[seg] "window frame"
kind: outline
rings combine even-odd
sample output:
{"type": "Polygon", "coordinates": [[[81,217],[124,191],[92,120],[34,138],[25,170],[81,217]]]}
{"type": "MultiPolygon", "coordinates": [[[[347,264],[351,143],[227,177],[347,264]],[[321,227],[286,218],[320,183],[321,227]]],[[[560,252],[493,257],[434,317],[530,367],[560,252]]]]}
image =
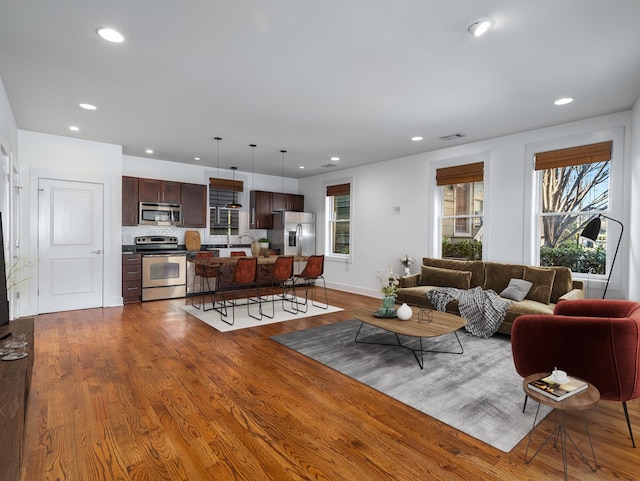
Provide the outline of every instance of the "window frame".
{"type": "MultiPolygon", "coordinates": [[[[530,216],[530,222],[525,224],[527,229],[524,233],[524,240],[529,265],[540,266],[540,252],[539,241],[541,233],[540,228],[540,215],[542,211],[542,204],[541,193],[543,176],[541,171],[535,171],[535,153],[557,150],[608,141],[612,141],[612,149],[609,167],[609,189],[608,210],[598,212],[620,221],[625,224],[623,196],[625,190],[624,171],[624,127],[613,128],[532,143],[525,146],[525,152],[530,180],[527,184],[529,191],[524,194],[530,202],[528,209],[530,216]]],[[[607,242],[606,249],[606,268],[604,274],[582,273],[572,272],[573,279],[588,281],[590,287],[604,288],[608,276],[611,271],[611,265],[619,234],[618,225],[605,219],[607,223],[607,230],[613,224],[613,242],[607,242]]],[[[611,277],[610,290],[621,290],[622,269],[626,262],[626,250],[620,249],[611,277]]],[[[622,243],[626,241],[623,236],[622,243]]],[[[584,214],[594,213],[590,211],[584,214]]]]}
{"type": "MultiPolygon", "coordinates": [[[[442,258],[442,242],[443,238],[442,225],[443,218],[460,218],[464,217],[473,218],[479,217],[477,215],[463,216],[442,216],[443,206],[445,201],[444,194],[445,190],[443,185],[438,185],[436,177],[438,169],[442,169],[453,168],[469,164],[483,163],[483,211],[481,217],[483,226],[486,225],[489,211],[489,199],[486,194],[488,191],[488,183],[490,168],[490,152],[484,151],[464,156],[451,158],[432,164],[432,174],[431,176],[434,202],[432,208],[432,223],[431,250],[433,257],[442,258]]],[[[483,228],[483,247],[482,252],[483,260],[487,255],[487,245],[490,232],[483,228]]]]}
{"type": "Polygon", "coordinates": [[[323,182],[324,210],[324,237],[323,248],[325,260],[351,263],[353,262],[354,248],[354,185],[353,178],[348,178],[334,179],[323,182]],[[349,184],[349,243],[349,254],[341,254],[332,252],[332,226],[335,221],[332,216],[333,215],[332,204],[332,196],[326,196],[328,186],[329,187],[342,184],[349,184]]]}

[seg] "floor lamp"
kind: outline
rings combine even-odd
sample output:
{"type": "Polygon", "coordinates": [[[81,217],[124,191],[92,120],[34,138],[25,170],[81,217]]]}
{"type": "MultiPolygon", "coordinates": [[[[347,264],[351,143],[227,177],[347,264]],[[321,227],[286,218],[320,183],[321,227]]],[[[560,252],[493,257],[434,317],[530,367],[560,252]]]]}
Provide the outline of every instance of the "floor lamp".
{"type": "Polygon", "coordinates": [[[601,214],[590,221],[579,236],[587,238],[595,242],[600,232],[601,226],[601,217],[616,222],[621,226],[621,230],[611,266],[609,274],[602,298],[604,299],[607,291],[614,265],[620,245],[624,229],[623,224],[617,220],[601,214]]]}

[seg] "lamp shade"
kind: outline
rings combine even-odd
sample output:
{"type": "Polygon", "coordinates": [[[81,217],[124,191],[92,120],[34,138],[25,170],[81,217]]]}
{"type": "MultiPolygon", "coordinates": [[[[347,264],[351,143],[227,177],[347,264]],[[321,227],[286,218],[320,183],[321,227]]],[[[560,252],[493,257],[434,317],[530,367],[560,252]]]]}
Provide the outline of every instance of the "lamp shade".
{"type": "Polygon", "coordinates": [[[597,239],[601,229],[601,220],[599,216],[592,219],[586,226],[583,230],[579,236],[587,238],[593,241],[597,239]]]}
{"type": "MultiPolygon", "coordinates": [[[[239,203],[236,199],[236,194],[234,189],[233,194],[233,202],[230,202],[224,206],[228,209],[241,209],[243,205],[239,203]]],[[[237,169],[237,167],[231,167],[231,169],[233,173],[233,180],[235,184],[235,172],[237,169]]]]}

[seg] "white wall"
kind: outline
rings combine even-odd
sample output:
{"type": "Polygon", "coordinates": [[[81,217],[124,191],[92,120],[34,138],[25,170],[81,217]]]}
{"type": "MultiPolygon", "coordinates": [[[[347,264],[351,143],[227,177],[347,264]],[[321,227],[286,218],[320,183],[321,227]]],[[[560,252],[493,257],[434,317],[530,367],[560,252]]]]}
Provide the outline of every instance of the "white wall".
{"type": "MultiPolygon", "coordinates": [[[[418,258],[434,255],[438,239],[432,231],[433,201],[435,194],[435,169],[461,159],[483,159],[485,163],[485,182],[484,257],[493,261],[519,263],[531,263],[528,251],[527,224],[531,218],[531,205],[527,185],[530,180],[531,159],[526,159],[525,150],[529,144],[608,129],[623,127],[625,134],[624,171],[629,172],[631,155],[630,140],[632,112],[630,111],[468,144],[306,178],[299,181],[299,190],[305,194],[305,203],[318,214],[318,239],[320,248],[324,234],[324,187],[327,182],[347,178],[353,178],[353,201],[355,208],[353,223],[353,263],[349,265],[328,259],[325,268],[326,283],[336,288],[380,297],[375,270],[391,266],[397,274],[403,271],[398,259],[405,254],[418,258]],[[400,215],[392,215],[393,206],[400,207],[400,215]]],[[[637,277],[633,287],[628,284],[629,268],[621,269],[624,277],[616,283],[618,290],[612,290],[613,282],[607,293],[608,298],[640,298],[637,277]]],[[[611,185],[611,189],[623,189],[622,197],[629,200],[634,189],[626,182],[620,186],[611,185]]],[[[630,258],[629,251],[620,252],[616,265],[628,266],[630,258]]],[[[640,169],[637,165],[638,155],[636,146],[633,185],[640,185],[640,169]]],[[[625,205],[623,222],[627,225],[633,216],[632,207],[625,205]]],[[[640,246],[635,243],[633,258],[640,258],[640,246]]],[[[412,272],[420,272],[417,264],[412,267],[412,272]]],[[[636,127],[636,138],[640,138],[640,129],[636,127]]],[[[634,118],[639,117],[637,105],[634,118]]]]}
{"type": "MultiPolygon", "coordinates": [[[[106,219],[104,233],[104,306],[122,305],[121,286],[121,260],[122,150],[121,146],[19,130],[18,139],[20,150],[21,177],[24,181],[21,193],[21,225],[23,244],[23,256],[33,261],[38,260],[38,216],[37,187],[39,178],[49,178],[85,182],[100,183],[104,185],[104,215],[106,219]]],[[[33,281],[29,283],[28,298],[22,298],[21,309],[21,316],[38,314],[37,295],[37,262],[31,273],[33,281]]]]}
{"type": "Polygon", "coordinates": [[[628,262],[630,272],[629,279],[629,299],[640,300],[640,190],[640,99],[637,100],[632,112],[630,156],[629,183],[630,182],[629,194],[624,199],[628,199],[630,208],[633,209],[632,213],[627,224],[627,232],[626,237],[629,242],[629,248],[630,254],[628,262]]]}

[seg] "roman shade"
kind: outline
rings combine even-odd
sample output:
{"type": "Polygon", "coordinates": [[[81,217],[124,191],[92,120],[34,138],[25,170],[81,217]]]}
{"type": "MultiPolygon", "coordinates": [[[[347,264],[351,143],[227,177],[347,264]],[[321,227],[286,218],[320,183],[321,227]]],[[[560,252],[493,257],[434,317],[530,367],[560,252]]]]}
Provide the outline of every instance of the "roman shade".
{"type": "Polygon", "coordinates": [[[542,170],[572,166],[607,161],[611,159],[612,145],[612,141],[607,141],[598,143],[556,150],[537,153],[535,155],[535,170],[542,170]]]}
{"type": "Polygon", "coordinates": [[[209,186],[213,189],[230,191],[235,192],[243,192],[243,181],[227,179],[217,178],[209,178],[210,183],[209,186]]]}
{"type": "Polygon", "coordinates": [[[475,163],[467,164],[444,168],[440,168],[436,170],[436,182],[438,186],[450,185],[455,184],[483,181],[484,171],[484,162],[479,162],[475,163]]]}
{"type": "Polygon", "coordinates": [[[346,195],[350,194],[350,183],[346,183],[342,184],[327,186],[326,192],[326,196],[346,195]]]}

